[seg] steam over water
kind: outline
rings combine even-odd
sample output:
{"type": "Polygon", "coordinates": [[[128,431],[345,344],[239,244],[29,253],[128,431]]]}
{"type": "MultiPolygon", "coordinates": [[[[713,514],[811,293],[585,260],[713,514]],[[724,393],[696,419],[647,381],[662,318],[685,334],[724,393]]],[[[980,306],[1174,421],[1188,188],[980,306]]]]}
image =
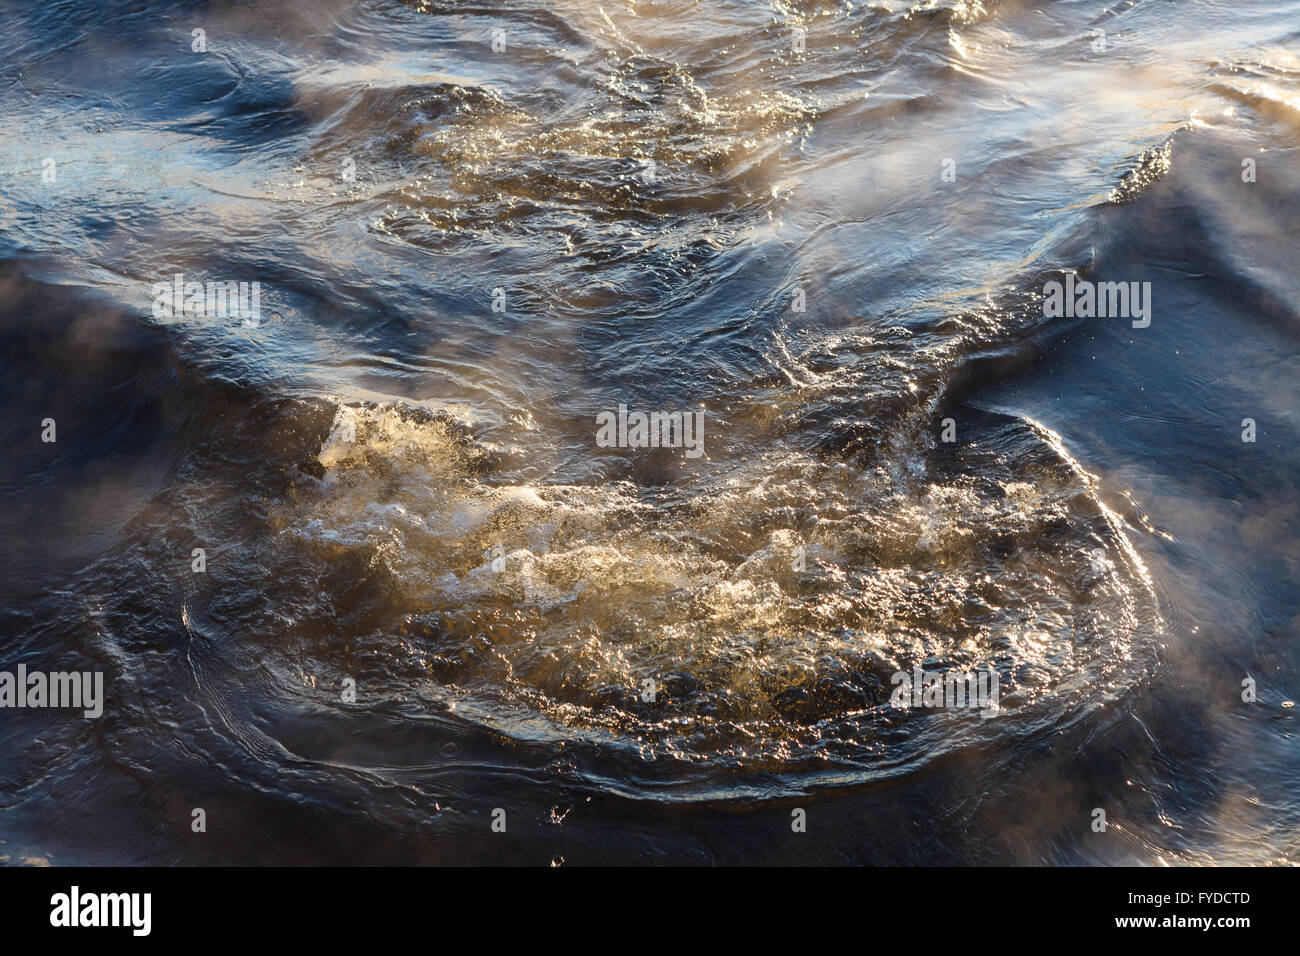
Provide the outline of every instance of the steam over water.
{"type": "Polygon", "coordinates": [[[0,670],[103,670],[105,713],[93,721],[64,710],[0,710],[0,859],[62,863],[1300,863],[1300,757],[1294,701],[1300,691],[1300,271],[1300,3],[653,3],[145,2],[122,9],[55,1],[0,10],[0,353],[4,383],[0,587],[5,653],[0,670]],[[1073,270],[1080,282],[1150,283],[1150,326],[1119,316],[1045,317],[1044,286],[1073,270]],[[597,445],[597,416],[618,410],[702,413],[702,451],[597,445]],[[999,712],[890,706],[896,673],[995,672],[999,712]],[[194,315],[156,304],[175,279],[259,284],[259,316],[194,315]]]}

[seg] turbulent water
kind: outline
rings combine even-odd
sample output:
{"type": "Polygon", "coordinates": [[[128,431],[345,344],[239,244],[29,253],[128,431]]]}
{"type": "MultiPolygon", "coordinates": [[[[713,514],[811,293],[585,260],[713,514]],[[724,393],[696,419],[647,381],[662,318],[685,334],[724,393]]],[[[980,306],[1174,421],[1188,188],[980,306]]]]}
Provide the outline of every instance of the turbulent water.
{"type": "Polygon", "coordinates": [[[0,859],[40,863],[1299,863],[1300,523],[1300,4],[1289,2],[635,2],[7,3],[0,7],[0,308],[3,669],[103,671],[106,702],[98,720],[63,710],[0,710],[0,859]],[[894,673],[991,668],[1002,693],[998,715],[889,705],[894,673]],[[1151,320],[1045,317],[1043,286],[1069,270],[1096,282],[1150,282],[1151,320]],[[702,413],[702,453],[598,445],[596,416],[619,408],[702,413]],[[154,285],[184,280],[259,283],[260,321],[159,313],[154,285]]]}

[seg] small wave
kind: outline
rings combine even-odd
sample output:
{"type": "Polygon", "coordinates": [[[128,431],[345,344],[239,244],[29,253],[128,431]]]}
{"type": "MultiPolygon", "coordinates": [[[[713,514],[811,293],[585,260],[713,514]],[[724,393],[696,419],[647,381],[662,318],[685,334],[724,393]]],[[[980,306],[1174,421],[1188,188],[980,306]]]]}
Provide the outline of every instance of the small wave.
{"type": "MultiPolygon", "coordinates": [[[[692,488],[689,500],[619,482],[599,487],[515,485],[483,469],[486,456],[451,422],[400,406],[342,407],[318,458],[324,473],[275,519],[320,565],[364,562],[388,582],[382,591],[433,696],[509,736],[521,705],[536,713],[557,742],[577,734],[618,752],[726,769],[760,764],[776,771],[850,763],[868,780],[875,766],[920,762],[978,735],[978,724],[900,715],[888,706],[891,674],[923,661],[928,668],[994,666],[1003,677],[1006,733],[1074,719],[1144,676],[1157,617],[1144,573],[1118,521],[1092,496],[1088,476],[1037,426],[987,415],[977,420],[985,461],[964,465],[918,449],[924,470],[913,478],[785,453],[735,466],[692,488]],[[638,696],[647,680],[663,688],[651,704],[638,696]]],[[[391,693],[405,693],[415,661],[392,660],[391,693]]]]}

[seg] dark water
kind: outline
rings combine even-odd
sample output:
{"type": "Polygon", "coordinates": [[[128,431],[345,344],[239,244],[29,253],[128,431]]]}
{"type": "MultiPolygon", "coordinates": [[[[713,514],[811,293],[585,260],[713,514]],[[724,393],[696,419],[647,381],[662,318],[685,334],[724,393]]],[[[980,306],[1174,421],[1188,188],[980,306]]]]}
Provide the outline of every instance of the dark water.
{"type": "Polygon", "coordinates": [[[0,291],[3,670],[102,670],[108,699],[97,721],[62,710],[0,710],[0,856],[12,863],[1294,863],[1300,860],[1300,756],[1294,700],[1300,693],[1300,243],[1300,3],[872,3],[159,3],[131,3],[5,3],[0,14],[0,291]],[[986,665],[1000,674],[1001,715],[888,707],[893,672],[986,665]],[[618,407],[704,413],[704,453],[596,447],[595,415],[618,407]],[[1042,286],[1069,268],[1090,281],[1151,282],[1152,319],[1044,317],[1042,286]],[[262,321],[154,315],[153,284],[185,278],[260,283],[262,321]]]}

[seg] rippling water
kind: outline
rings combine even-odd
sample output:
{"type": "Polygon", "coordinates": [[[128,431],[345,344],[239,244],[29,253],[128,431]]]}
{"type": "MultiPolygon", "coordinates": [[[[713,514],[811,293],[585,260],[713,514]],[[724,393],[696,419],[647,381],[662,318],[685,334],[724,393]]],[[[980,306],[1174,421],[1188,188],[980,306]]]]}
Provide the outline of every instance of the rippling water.
{"type": "Polygon", "coordinates": [[[4,668],[103,670],[108,703],[93,722],[58,711],[2,711],[0,858],[61,863],[349,862],[1296,863],[1300,853],[1295,697],[1300,690],[1300,381],[1300,58],[1300,3],[511,2],[162,3],[7,4],[0,13],[0,284],[4,668]],[[1000,715],[889,707],[894,672],[986,666],[1000,676],[1000,715]],[[1043,285],[1070,269],[1086,280],[1152,283],[1152,320],[1044,318],[1043,285]],[[596,415],[618,408],[703,412],[703,451],[597,447],[596,415]],[[156,313],[153,286],[173,278],[260,283],[261,322],[156,313]]]}

